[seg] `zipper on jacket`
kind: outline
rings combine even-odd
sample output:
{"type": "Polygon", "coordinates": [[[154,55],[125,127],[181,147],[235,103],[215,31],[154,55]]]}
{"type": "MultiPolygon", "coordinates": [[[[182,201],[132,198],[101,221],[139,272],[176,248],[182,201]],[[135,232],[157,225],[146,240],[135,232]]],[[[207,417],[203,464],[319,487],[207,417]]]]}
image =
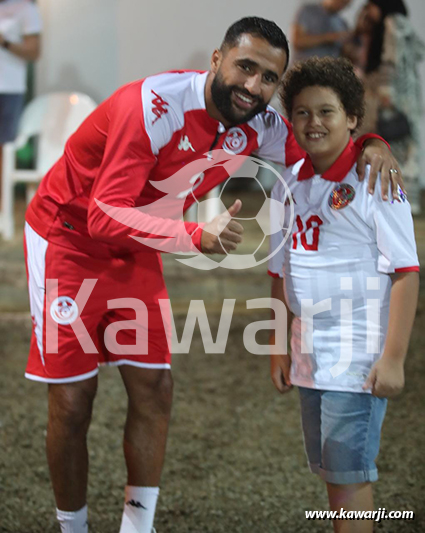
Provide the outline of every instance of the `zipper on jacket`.
{"type": "Polygon", "coordinates": [[[208,155],[207,159],[210,160],[212,159],[212,152],[214,148],[217,144],[220,136],[225,130],[225,127],[221,124],[219,124],[215,137],[209,149],[208,155]]]}

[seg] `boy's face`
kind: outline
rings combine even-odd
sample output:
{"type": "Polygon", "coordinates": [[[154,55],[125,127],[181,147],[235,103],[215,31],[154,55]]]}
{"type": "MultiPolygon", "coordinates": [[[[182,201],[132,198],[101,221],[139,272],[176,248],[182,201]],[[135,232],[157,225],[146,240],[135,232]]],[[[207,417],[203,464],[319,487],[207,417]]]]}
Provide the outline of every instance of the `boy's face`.
{"type": "Polygon", "coordinates": [[[349,139],[351,132],[357,126],[357,117],[348,117],[337,94],[330,88],[319,86],[312,86],[304,89],[293,99],[292,120],[294,134],[298,143],[310,156],[315,166],[317,162],[331,160],[339,156],[344,149],[349,139]]]}

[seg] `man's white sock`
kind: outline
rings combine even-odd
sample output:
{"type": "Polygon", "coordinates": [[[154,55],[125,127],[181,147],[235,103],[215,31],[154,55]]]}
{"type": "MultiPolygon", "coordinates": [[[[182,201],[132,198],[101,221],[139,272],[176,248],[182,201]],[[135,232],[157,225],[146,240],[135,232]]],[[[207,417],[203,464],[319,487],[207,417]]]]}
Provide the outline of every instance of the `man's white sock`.
{"type": "Polygon", "coordinates": [[[125,491],[125,503],[121,526],[120,533],[151,533],[153,526],[157,500],[159,493],[159,487],[144,487],[126,486],[125,491]]]}
{"type": "Polygon", "coordinates": [[[88,533],[88,523],[87,519],[88,515],[87,506],[86,504],[83,508],[75,512],[71,512],[63,511],[56,509],[56,513],[61,529],[61,533],[88,533]]]}

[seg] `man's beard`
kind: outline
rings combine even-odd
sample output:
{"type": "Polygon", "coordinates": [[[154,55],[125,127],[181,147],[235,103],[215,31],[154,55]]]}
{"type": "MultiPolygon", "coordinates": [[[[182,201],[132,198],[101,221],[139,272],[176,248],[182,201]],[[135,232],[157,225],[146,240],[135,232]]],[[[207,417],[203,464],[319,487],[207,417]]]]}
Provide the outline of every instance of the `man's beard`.
{"type": "Polygon", "coordinates": [[[257,114],[266,110],[267,105],[261,97],[254,97],[257,101],[257,105],[250,110],[245,112],[241,109],[239,113],[237,111],[231,99],[232,92],[235,91],[247,96],[253,98],[251,94],[245,90],[235,85],[226,85],[223,80],[221,73],[217,72],[211,84],[211,91],[212,99],[216,107],[225,120],[233,125],[245,123],[252,119],[257,114]]]}

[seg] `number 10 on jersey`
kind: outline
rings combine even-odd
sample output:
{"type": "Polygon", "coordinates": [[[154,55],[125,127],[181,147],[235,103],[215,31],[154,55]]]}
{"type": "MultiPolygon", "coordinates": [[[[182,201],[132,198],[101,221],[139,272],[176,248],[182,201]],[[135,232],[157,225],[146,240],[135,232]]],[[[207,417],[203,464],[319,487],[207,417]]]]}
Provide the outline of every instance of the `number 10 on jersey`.
{"type": "Polygon", "coordinates": [[[296,220],[297,230],[293,233],[292,238],[293,240],[292,245],[292,249],[297,249],[298,244],[298,240],[300,240],[301,244],[305,250],[312,251],[318,251],[319,237],[320,227],[323,223],[319,216],[315,215],[310,216],[307,220],[305,226],[300,216],[297,214],[296,220]],[[307,232],[309,232],[309,237],[312,235],[312,239],[311,242],[307,242],[307,232]],[[308,231],[312,229],[312,233],[308,231]]]}

